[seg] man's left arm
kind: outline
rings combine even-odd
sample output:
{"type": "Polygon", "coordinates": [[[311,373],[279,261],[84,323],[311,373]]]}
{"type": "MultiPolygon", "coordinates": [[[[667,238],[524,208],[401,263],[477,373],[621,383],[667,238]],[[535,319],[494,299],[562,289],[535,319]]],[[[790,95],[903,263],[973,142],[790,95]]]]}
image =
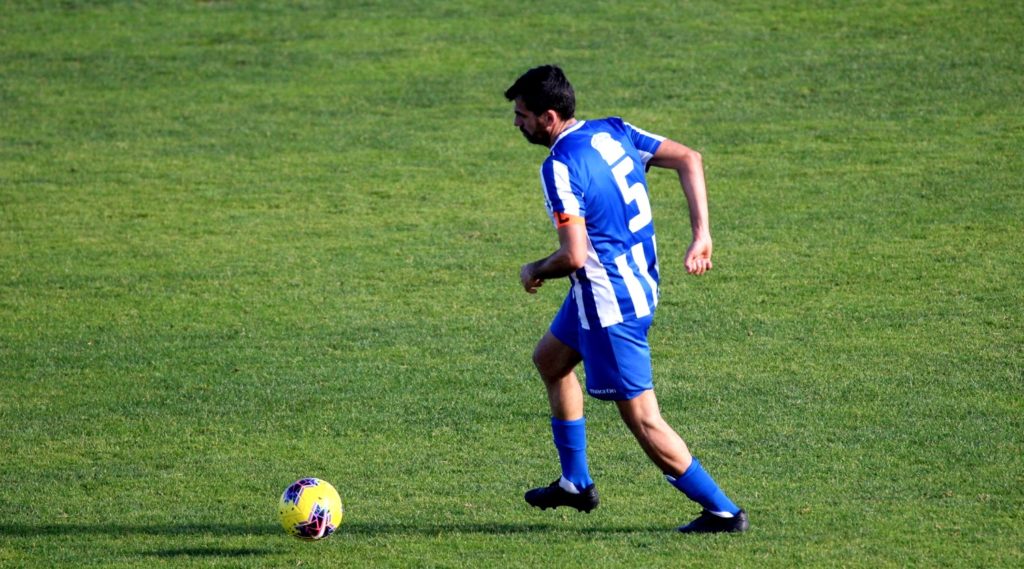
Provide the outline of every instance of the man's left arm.
{"type": "Polygon", "coordinates": [[[566,277],[584,266],[588,252],[588,237],[585,225],[582,218],[556,213],[556,221],[558,225],[559,249],[547,257],[521,266],[520,279],[525,291],[534,295],[545,280],[566,277]]]}
{"type": "Polygon", "coordinates": [[[670,139],[665,139],[649,161],[649,165],[676,170],[688,204],[692,233],[692,241],[686,253],[685,264],[687,271],[692,274],[700,275],[712,268],[712,243],[707,202],[707,195],[702,158],[698,152],[670,139]]]}

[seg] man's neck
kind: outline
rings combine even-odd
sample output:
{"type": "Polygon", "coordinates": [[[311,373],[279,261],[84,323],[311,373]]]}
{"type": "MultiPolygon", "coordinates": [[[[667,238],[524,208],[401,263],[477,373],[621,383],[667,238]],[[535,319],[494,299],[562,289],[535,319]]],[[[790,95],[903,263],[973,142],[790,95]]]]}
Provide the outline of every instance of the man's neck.
{"type": "Polygon", "coordinates": [[[552,130],[551,139],[548,148],[552,147],[559,138],[563,132],[578,122],[576,118],[570,118],[555,124],[555,128],[552,130]]]}

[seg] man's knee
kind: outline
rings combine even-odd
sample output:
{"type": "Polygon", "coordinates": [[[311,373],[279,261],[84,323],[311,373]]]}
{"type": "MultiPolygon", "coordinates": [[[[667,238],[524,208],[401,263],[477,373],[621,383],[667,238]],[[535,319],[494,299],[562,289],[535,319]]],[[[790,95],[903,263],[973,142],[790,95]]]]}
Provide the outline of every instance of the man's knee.
{"type": "Polygon", "coordinates": [[[669,427],[658,413],[653,414],[645,414],[637,415],[625,418],[627,425],[630,429],[638,438],[649,439],[656,433],[660,433],[666,431],[669,427]]]}
{"type": "Polygon", "coordinates": [[[622,401],[618,404],[621,418],[632,431],[638,435],[652,431],[665,429],[667,425],[662,417],[652,391],[648,390],[632,400],[622,401]]]}
{"type": "Polygon", "coordinates": [[[545,382],[557,381],[572,372],[575,367],[581,360],[580,355],[571,348],[558,340],[549,333],[538,342],[532,357],[534,365],[545,382]]]}
{"type": "Polygon", "coordinates": [[[539,344],[533,355],[533,363],[542,379],[547,383],[558,380],[572,371],[572,367],[565,369],[564,365],[552,358],[550,353],[544,351],[539,344]]]}
{"type": "Polygon", "coordinates": [[[533,352],[532,357],[533,364],[539,372],[543,375],[546,368],[546,357],[543,350],[542,343],[538,343],[533,352]]]}

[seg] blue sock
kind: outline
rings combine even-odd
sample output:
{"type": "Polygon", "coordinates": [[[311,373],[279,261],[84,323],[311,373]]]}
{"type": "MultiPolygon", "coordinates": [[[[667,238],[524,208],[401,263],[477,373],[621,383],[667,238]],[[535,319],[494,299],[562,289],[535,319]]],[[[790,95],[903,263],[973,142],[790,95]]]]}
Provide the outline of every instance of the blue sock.
{"type": "Polygon", "coordinates": [[[586,441],[585,418],[569,421],[565,421],[552,417],[551,421],[554,443],[558,452],[562,471],[562,476],[581,490],[593,484],[589,471],[586,454],[586,441]]]}
{"type": "Polygon", "coordinates": [[[724,513],[734,515],[738,513],[739,509],[724,493],[717,485],[711,477],[703,468],[699,461],[694,457],[688,469],[677,478],[666,474],[666,479],[675,487],[684,493],[687,497],[701,505],[705,509],[713,513],[724,513]]]}

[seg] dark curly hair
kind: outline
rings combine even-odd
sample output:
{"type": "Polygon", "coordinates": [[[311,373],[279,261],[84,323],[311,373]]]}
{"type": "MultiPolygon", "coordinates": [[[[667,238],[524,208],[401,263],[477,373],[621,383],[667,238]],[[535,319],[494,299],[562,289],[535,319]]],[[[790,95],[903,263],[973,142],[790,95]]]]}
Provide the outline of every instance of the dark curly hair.
{"type": "Polygon", "coordinates": [[[534,114],[540,114],[550,109],[555,111],[563,120],[573,118],[575,111],[575,95],[572,86],[560,67],[553,65],[543,65],[529,70],[519,77],[512,86],[505,91],[504,95],[510,102],[521,97],[526,108],[534,114]]]}

